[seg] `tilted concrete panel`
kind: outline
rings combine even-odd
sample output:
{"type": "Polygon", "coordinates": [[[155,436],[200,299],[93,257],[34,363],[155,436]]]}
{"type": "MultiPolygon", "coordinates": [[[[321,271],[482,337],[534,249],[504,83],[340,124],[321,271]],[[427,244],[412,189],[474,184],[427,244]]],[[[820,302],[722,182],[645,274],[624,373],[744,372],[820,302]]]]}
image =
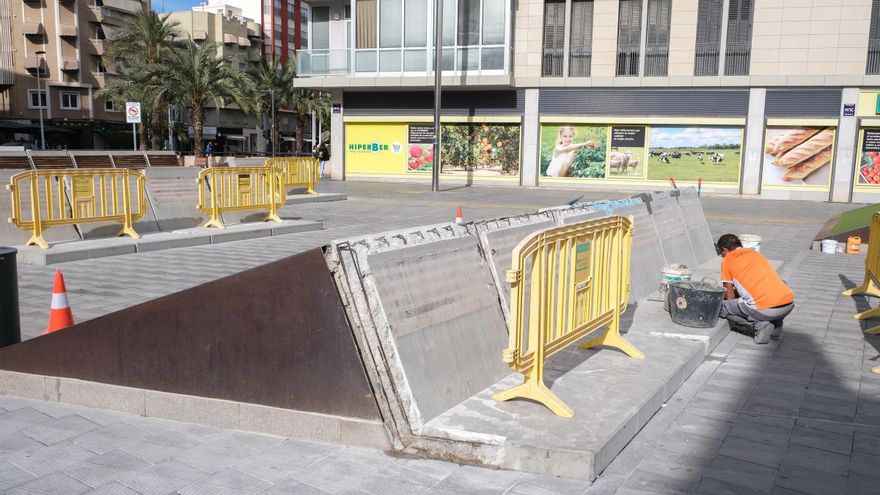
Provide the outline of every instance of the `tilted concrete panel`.
{"type": "Polygon", "coordinates": [[[170,168],[150,168],[145,170],[147,178],[147,194],[161,231],[171,231],[200,226],[208,220],[198,209],[198,180],[199,168],[186,167],[170,168]]]}
{"type": "Polygon", "coordinates": [[[695,188],[691,187],[679,190],[677,199],[687,230],[687,234],[696,258],[696,265],[700,265],[712,259],[717,257],[713,238],[698,195],[695,188]]]}
{"type": "Polygon", "coordinates": [[[648,193],[641,196],[645,199],[665,256],[666,263],[682,263],[692,267],[697,265],[696,258],[687,234],[687,229],[684,218],[676,200],[667,193],[648,193]]]}

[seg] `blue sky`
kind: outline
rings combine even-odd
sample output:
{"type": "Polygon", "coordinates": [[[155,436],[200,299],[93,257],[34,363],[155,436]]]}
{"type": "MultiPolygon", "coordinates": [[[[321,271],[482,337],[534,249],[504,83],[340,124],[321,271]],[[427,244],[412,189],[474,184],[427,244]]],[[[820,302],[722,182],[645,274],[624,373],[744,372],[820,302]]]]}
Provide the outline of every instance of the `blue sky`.
{"type": "Polygon", "coordinates": [[[720,144],[742,143],[742,130],[738,128],[714,127],[674,127],[652,126],[650,132],[650,147],[664,148],[687,147],[703,147],[720,144]]]}
{"type": "Polygon", "coordinates": [[[158,12],[170,12],[184,10],[188,10],[199,3],[199,0],[152,0],[152,8],[158,12]],[[164,10],[162,9],[164,4],[164,10]]]}

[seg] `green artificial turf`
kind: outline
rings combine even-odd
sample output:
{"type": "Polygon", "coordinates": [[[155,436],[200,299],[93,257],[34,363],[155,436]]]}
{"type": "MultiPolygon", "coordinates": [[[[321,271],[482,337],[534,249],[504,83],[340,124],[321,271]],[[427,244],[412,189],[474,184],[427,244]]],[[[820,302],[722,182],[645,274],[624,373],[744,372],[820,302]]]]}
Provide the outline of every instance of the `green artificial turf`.
{"type": "Polygon", "coordinates": [[[836,223],[832,229],[831,234],[834,235],[864,227],[870,226],[871,218],[874,212],[880,211],[880,204],[874,204],[846,212],[840,215],[836,223]]]}

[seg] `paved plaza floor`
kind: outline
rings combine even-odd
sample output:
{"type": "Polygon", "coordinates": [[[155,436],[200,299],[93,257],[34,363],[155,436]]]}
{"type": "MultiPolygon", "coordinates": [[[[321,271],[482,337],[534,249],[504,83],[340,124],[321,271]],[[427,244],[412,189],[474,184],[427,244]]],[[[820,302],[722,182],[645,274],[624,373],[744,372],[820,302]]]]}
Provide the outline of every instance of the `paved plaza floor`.
{"type": "MultiPolygon", "coordinates": [[[[495,471],[435,461],[398,458],[377,451],[299,441],[32,400],[0,396],[0,492],[14,494],[416,494],[509,494],[513,495],[636,494],[876,494],[880,490],[880,376],[869,371],[880,362],[880,337],[865,336],[852,314],[868,307],[865,299],[839,296],[840,291],[862,281],[864,256],[826,255],[808,250],[811,239],[829,217],[852,206],[792,201],[779,202],[725,197],[702,198],[713,236],[728,232],[763,235],[762,250],[768,257],[785,261],[783,275],[796,293],[797,309],[786,319],[783,340],[762,346],[731,333],[590,487],[585,483],[507,471],[495,471]]],[[[26,338],[37,336],[47,321],[53,269],[63,269],[75,317],[79,322],[348,236],[451,220],[460,205],[467,219],[511,214],[564,203],[583,191],[507,188],[459,188],[432,195],[425,187],[410,184],[328,183],[322,189],[349,193],[349,201],[301,205],[297,210],[303,219],[324,221],[324,231],[43,266],[19,266],[23,332],[26,338]]],[[[618,198],[624,193],[589,193],[584,199],[618,198]]]]}

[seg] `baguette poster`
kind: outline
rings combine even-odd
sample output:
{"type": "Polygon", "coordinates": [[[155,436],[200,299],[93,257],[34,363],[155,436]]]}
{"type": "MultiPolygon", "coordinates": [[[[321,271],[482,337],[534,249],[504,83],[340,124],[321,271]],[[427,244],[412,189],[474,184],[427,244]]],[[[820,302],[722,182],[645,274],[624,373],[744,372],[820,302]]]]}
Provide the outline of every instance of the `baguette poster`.
{"type": "Polygon", "coordinates": [[[771,128],[767,130],[765,143],[762,184],[767,185],[795,186],[800,185],[829,186],[835,134],[835,129],[831,127],[797,127],[795,128],[771,128]]]}

